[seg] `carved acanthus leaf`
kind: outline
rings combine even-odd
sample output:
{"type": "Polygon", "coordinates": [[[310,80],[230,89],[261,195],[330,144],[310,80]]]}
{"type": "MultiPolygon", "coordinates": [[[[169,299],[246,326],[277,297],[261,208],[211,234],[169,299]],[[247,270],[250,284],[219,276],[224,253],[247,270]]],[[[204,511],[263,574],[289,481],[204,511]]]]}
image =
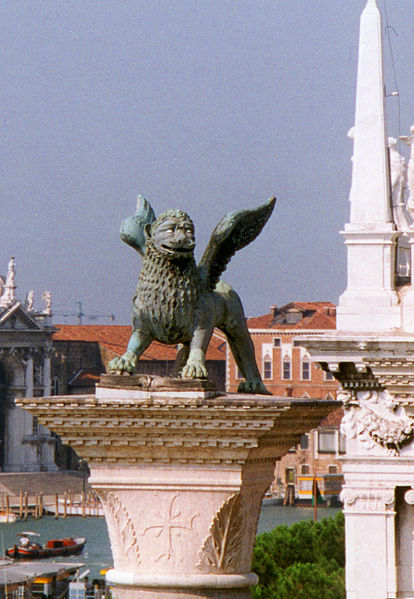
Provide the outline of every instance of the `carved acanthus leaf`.
{"type": "Polygon", "coordinates": [[[115,559],[122,557],[130,558],[137,566],[140,562],[139,550],[135,530],[132,522],[127,510],[122,504],[120,500],[114,493],[110,492],[106,493],[100,492],[100,494],[106,518],[112,551],[115,559]]]}
{"type": "Polygon", "coordinates": [[[210,534],[205,541],[200,554],[200,560],[198,564],[199,569],[206,572],[224,572],[229,573],[234,572],[238,564],[241,551],[243,531],[243,520],[240,494],[238,493],[226,500],[220,510],[216,515],[210,528],[210,534]]]}

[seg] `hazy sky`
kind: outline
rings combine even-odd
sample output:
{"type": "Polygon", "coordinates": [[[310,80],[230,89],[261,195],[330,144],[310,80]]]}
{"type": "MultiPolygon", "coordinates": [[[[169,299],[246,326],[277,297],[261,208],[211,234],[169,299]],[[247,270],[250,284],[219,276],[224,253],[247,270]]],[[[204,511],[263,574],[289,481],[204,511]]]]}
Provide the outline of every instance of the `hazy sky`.
{"type": "MultiPolygon", "coordinates": [[[[279,199],[274,214],[259,238],[233,258],[224,277],[240,293],[248,316],[266,313],[271,304],[282,305],[290,301],[336,300],[345,287],[346,255],[339,231],[348,218],[352,145],[346,134],[353,122],[359,19],[365,0],[1,0],[1,189],[2,254],[0,270],[5,275],[10,256],[16,256],[18,295],[23,300],[29,288],[35,290],[37,308],[44,306],[39,297],[45,289],[51,290],[56,323],[65,321],[61,313],[77,311],[76,301],[82,301],[85,314],[115,314],[118,325],[130,323],[131,300],[141,264],[138,254],[119,240],[120,219],[134,212],[138,193],[146,195],[157,214],[172,206],[188,211],[196,224],[198,258],[202,254],[213,227],[230,210],[253,207],[274,194],[279,199]]],[[[401,134],[406,134],[414,120],[414,46],[413,42],[414,4],[412,0],[377,0],[382,11],[386,8],[400,96],[401,134]]],[[[398,137],[398,98],[388,98],[389,133],[398,137]]],[[[389,93],[395,90],[394,73],[387,67],[386,84],[389,93]]],[[[386,63],[390,65],[389,43],[385,44],[386,63]]]]}

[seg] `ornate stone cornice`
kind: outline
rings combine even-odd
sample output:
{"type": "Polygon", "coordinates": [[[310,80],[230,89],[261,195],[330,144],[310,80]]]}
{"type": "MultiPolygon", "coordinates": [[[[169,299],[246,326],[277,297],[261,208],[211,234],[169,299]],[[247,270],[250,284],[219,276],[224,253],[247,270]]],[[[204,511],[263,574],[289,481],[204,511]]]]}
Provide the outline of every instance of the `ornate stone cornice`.
{"type": "Polygon", "coordinates": [[[185,463],[190,457],[200,463],[243,463],[247,460],[274,460],[300,441],[301,434],[317,426],[326,415],[338,406],[338,402],[265,398],[261,396],[225,395],[214,398],[193,398],[190,391],[187,397],[161,396],[150,399],[137,397],[132,399],[118,398],[114,389],[111,397],[98,398],[92,395],[82,396],[59,396],[19,399],[17,405],[26,409],[38,418],[39,422],[60,435],[63,441],[71,445],[79,455],[90,462],[111,461],[115,463],[157,462],[162,463],[185,463]]]}

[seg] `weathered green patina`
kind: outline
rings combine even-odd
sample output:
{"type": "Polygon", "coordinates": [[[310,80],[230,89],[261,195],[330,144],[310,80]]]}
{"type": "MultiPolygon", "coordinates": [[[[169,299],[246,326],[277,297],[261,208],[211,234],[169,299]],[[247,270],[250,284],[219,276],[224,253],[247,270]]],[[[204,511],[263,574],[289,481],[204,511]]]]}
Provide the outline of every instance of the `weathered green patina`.
{"type": "Polygon", "coordinates": [[[139,196],[136,213],[121,223],[121,238],[139,252],[143,258],[143,264],[133,302],[133,330],[125,355],[110,361],[108,367],[110,371],[134,373],[138,359],[153,340],[179,346],[175,368],[175,375],[184,378],[207,378],[205,356],[215,326],[226,335],[236,362],[245,379],[239,386],[238,391],[245,393],[270,394],[263,383],[255,360],[254,347],[248,331],[240,298],[230,286],[219,279],[234,253],[247,245],[257,237],[273,211],[275,199],[271,199],[256,209],[235,211],[223,217],[214,230],[200,263],[196,265],[194,257],[195,239],[194,226],[188,214],[176,209],[168,210],[156,219],[153,209],[145,198],[139,196]]]}

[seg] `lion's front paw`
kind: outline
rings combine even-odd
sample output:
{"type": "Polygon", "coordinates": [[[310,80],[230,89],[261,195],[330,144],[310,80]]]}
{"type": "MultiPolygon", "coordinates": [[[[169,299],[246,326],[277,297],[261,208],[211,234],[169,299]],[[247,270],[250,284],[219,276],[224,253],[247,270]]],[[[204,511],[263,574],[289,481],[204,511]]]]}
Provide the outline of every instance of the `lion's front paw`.
{"type": "Polygon", "coordinates": [[[270,391],[266,388],[262,381],[257,379],[247,380],[240,383],[238,387],[238,393],[261,394],[272,395],[270,391]]]}
{"type": "Polygon", "coordinates": [[[182,378],[199,378],[204,379],[208,378],[207,370],[204,363],[199,361],[188,361],[186,365],[182,368],[181,374],[182,378]]]}
{"type": "Polygon", "coordinates": [[[117,372],[121,373],[123,372],[127,372],[131,374],[134,372],[137,362],[137,357],[135,353],[127,351],[122,357],[115,358],[108,363],[108,370],[111,372],[117,372]]]}

